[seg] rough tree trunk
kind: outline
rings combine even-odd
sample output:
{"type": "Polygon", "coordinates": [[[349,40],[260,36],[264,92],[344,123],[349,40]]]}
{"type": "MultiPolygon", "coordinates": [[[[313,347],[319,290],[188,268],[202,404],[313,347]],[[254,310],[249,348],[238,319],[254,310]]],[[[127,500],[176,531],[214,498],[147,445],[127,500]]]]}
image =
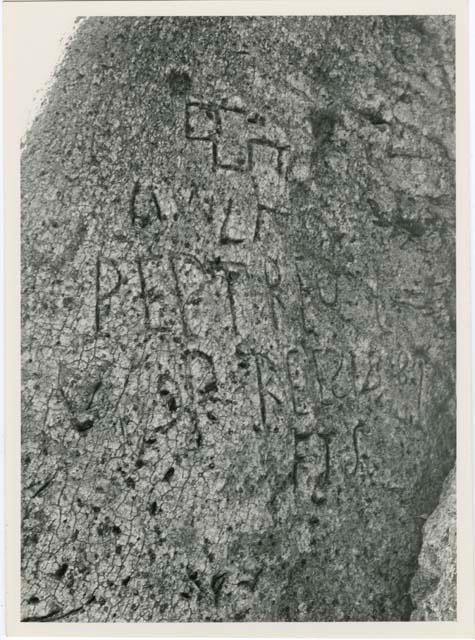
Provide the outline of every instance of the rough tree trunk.
{"type": "Polygon", "coordinates": [[[456,476],[454,468],[447,477],[444,483],[439,504],[427,520],[423,528],[423,541],[418,562],[418,567],[411,584],[411,594],[415,607],[410,619],[414,621],[439,620],[456,620],[456,592],[457,588],[456,535],[456,476]]]}
{"type": "Polygon", "coordinates": [[[417,564],[423,518],[434,507],[455,455],[455,289],[454,20],[444,17],[163,18],[87,18],[78,29],[44,108],[28,135],[22,157],[23,495],[23,613],[26,620],[102,621],[283,620],[402,620],[411,615],[409,585],[417,564]]]}

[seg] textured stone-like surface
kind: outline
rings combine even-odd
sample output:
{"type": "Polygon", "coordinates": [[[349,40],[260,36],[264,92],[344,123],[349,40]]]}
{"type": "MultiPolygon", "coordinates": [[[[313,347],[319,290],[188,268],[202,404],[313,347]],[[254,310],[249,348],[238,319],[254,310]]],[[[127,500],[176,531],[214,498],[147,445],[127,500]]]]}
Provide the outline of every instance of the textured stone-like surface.
{"type": "Polygon", "coordinates": [[[454,468],[444,483],[440,502],[423,527],[423,543],[419,558],[419,566],[411,584],[411,596],[416,606],[411,615],[411,620],[417,621],[430,620],[456,620],[457,597],[456,562],[456,476],[454,468]]]}
{"type": "Polygon", "coordinates": [[[400,620],[410,618],[409,584],[417,564],[422,514],[432,512],[455,455],[455,314],[454,21],[448,17],[160,18],[88,18],[79,28],[44,109],[28,136],[22,158],[22,333],[23,613],[25,620],[103,621],[282,620],[400,620]]]}

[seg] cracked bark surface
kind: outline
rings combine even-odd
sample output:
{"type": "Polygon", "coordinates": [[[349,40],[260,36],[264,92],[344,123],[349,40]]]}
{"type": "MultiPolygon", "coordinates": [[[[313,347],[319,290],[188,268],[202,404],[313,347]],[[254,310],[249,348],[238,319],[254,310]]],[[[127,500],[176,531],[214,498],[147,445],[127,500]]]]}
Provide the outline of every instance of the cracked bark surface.
{"type": "Polygon", "coordinates": [[[22,610],[25,621],[240,621],[409,620],[413,606],[408,589],[417,564],[423,514],[434,510],[442,484],[455,459],[455,242],[454,21],[449,17],[209,18],[89,18],[80,24],[43,109],[27,136],[22,157],[22,610]]]}
{"type": "Polygon", "coordinates": [[[423,541],[418,563],[418,567],[411,584],[411,596],[416,606],[410,617],[412,621],[456,620],[457,601],[456,524],[456,474],[454,468],[449,474],[444,483],[439,503],[424,525],[423,530],[423,541]]]}

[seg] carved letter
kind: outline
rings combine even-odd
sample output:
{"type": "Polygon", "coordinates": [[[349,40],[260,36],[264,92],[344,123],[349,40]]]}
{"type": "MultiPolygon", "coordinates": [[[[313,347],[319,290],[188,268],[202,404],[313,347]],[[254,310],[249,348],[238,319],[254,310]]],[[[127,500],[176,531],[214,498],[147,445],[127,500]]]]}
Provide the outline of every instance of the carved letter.
{"type": "Polygon", "coordinates": [[[267,257],[265,264],[265,278],[268,286],[272,319],[275,329],[279,329],[278,312],[278,306],[284,309],[284,305],[277,290],[281,284],[281,273],[277,261],[270,257],[267,257]]]}
{"type": "Polygon", "coordinates": [[[171,268],[175,283],[175,287],[183,328],[183,332],[186,337],[197,336],[198,334],[195,328],[199,330],[202,318],[196,313],[202,300],[207,282],[207,277],[205,269],[199,260],[191,254],[172,255],[170,259],[171,268]]]}
{"type": "Polygon", "coordinates": [[[280,378],[277,372],[277,367],[267,355],[261,354],[254,354],[256,366],[256,370],[260,410],[262,426],[266,429],[268,422],[267,402],[266,397],[269,396],[276,405],[281,405],[284,399],[282,391],[282,386],[280,378]]]}
{"type": "MultiPolygon", "coordinates": [[[[122,274],[116,265],[115,261],[97,257],[96,264],[96,276],[95,287],[96,291],[95,314],[95,326],[96,332],[99,332],[101,328],[101,304],[110,299],[120,288],[122,281],[122,274]],[[103,265],[110,265],[115,272],[116,282],[107,290],[103,292],[101,280],[104,276],[103,265]]],[[[108,315],[109,309],[109,304],[104,305],[104,313],[108,315]]]]}
{"type": "Polygon", "coordinates": [[[233,199],[229,197],[225,211],[225,216],[223,224],[221,228],[220,237],[220,244],[240,244],[244,242],[246,238],[237,237],[232,235],[232,231],[233,225],[231,219],[231,215],[233,208],[233,199]]]}
{"type": "Polygon", "coordinates": [[[220,259],[212,264],[217,271],[222,271],[226,282],[226,286],[227,296],[229,301],[231,318],[233,330],[235,335],[239,335],[238,318],[238,308],[236,304],[238,284],[242,284],[242,276],[244,273],[247,279],[249,276],[246,265],[240,262],[224,261],[220,259]]]}
{"type": "Polygon", "coordinates": [[[301,364],[304,359],[304,356],[300,349],[291,349],[287,355],[287,368],[291,392],[294,411],[296,415],[306,415],[310,413],[310,405],[307,396],[307,390],[305,366],[301,364]]]}

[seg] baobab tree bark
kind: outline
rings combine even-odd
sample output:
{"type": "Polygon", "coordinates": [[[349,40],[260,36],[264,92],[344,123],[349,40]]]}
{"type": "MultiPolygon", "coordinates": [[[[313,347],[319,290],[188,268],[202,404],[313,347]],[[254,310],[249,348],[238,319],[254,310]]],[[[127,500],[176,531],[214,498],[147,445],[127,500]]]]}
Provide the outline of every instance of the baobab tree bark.
{"type": "Polygon", "coordinates": [[[90,18],[81,22],[43,108],[27,136],[22,157],[22,335],[23,611],[25,620],[122,621],[406,620],[412,612],[409,585],[417,564],[423,514],[432,511],[455,455],[455,271],[454,20],[449,17],[90,18]]]}
{"type": "Polygon", "coordinates": [[[456,551],[456,486],[455,469],[447,477],[444,483],[439,504],[424,524],[423,531],[423,540],[418,562],[418,567],[411,584],[411,596],[416,606],[411,615],[411,621],[457,620],[456,609],[457,572],[456,551]]]}

